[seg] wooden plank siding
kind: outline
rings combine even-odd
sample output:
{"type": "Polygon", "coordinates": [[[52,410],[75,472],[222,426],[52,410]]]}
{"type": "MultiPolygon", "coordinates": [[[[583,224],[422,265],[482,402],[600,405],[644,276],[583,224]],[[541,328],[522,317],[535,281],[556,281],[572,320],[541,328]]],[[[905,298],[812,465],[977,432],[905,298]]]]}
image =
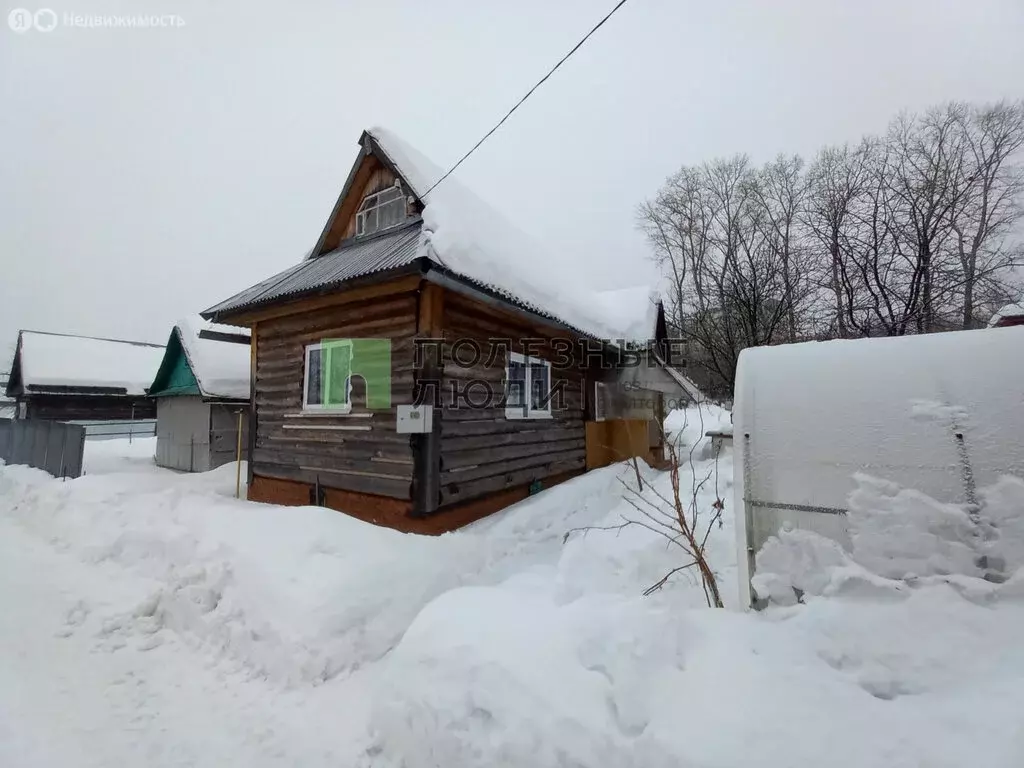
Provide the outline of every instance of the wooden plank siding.
{"type": "Polygon", "coordinates": [[[414,381],[413,346],[417,320],[417,298],[415,292],[403,291],[359,301],[312,309],[259,321],[255,328],[255,442],[252,459],[252,475],[317,484],[323,487],[409,500],[413,463],[409,436],[395,434],[395,410],[371,412],[365,408],[365,387],[361,379],[353,381],[351,414],[302,412],[305,345],[332,338],[387,338],[392,340],[392,404],[412,403],[414,381]]]}
{"type": "Polygon", "coordinates": [[[68,394],[30,394],[19,397],[17,401],[26,403],[26,418],[30,419],[55,421],[156,419],[156,401],[142,396],[72,394],[68,394]]]}
{"type": "Polygon", "coordinates": [[[574,337],[534,323],[520,315],[507,312],[453,292],[445,294],[442,397],[445,401],[441,413],[441,465],[440,480],[442,508],[534,483],[579,472],[585,469],[585,370],[580,364],[565,369],[551,368],[552,382],[561,382],[565,396],[562,410],[554,410],[551,419],[506,419],[502,401],[483,409],[473,407],[463,396],[470,382],[483,382],[496,394],[504,391],[506,358],[503,346],[493,340],[510,339],[512,351],[524,352],[522,339],[545,339],[531,354],[550,360],[557,358],[551,344],[555,338],[576,341],[574,337]],[[460,339],[472,339],[484,352],[482,359],[472,366],[468,356],[453,357],[453,345],[460,339]],[[494,346],[495,359],[486,366],[494,346]]]}

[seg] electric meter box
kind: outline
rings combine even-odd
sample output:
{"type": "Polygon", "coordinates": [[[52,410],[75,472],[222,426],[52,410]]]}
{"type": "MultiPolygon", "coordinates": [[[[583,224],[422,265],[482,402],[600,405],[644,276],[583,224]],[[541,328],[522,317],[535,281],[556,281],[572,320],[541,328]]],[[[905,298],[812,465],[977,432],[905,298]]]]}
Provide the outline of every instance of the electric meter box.
{"type": "Polygon", "coordinates": [[[397,405],[397,421],[396,432],[402,434],[418,434],[432,432],[433,410],[433,405],[397,405]]]}

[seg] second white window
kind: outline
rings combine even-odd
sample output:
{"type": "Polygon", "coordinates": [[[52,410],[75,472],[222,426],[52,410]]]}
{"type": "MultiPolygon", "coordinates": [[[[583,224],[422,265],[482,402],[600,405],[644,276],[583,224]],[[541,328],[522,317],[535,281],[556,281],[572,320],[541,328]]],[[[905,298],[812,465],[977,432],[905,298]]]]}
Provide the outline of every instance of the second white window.
{"type": "Polygon", "coordinates": [[[506,418],[515,419],[551,418],[551,399],[552,383],[550,362],[534,357],[529,357],[510,351],[506,367],[505,410],[506,418]]]}

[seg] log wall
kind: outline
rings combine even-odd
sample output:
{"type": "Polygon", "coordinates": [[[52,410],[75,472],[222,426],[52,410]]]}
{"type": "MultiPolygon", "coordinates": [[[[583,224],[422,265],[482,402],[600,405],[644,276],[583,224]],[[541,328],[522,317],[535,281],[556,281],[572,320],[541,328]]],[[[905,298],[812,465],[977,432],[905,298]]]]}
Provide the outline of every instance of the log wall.
{"type": "Polygon", "coordinates": [[[255,406],[256,410],[252,471],[254,476],[297,481],[331,488],[405,499],[409,499],[413,462],[409,436],[395,434],[395,410],[371,412],[365,408],[365,387],[360,379],[353,381],[351,414],[335,414],[302,412],[305,345],[332,338],[387,338],[392,340],[392,405],[413,402],[413,343],[417,318],[417,296],[412,290],[263,320],[256,324],[255,406]]]}
{"type": "Polygon", "coordinates": [[[444,308],[444,381],[442,391],[440,496],[443,507],[515,489],[527,489],[536,482],[543,486],[548,479],[582,471],[586,467],[584,373],[582,366],[551,370],[552,382],[563,382],[565,397],[561,411],[553,408],[552,419],[506,419],[503,401],[484,408],[471,407],[464,394],[470,381],[485,382],[492,391],[500,393],[504,389],[506,357],[500,343],[492,366],[486,365],[494,339],[512,339],[512,351],[525,352],[519,340],[526,338],[544,338],[547,343],[529,352],[546,360],[556,358],[550,343],[554,338],[573,339],[516,315],[452,292],[446,292],[444,308]],[[453,345],[460,339],[472,339],[484,349],[483,359],[474,365],[464,365],[469,361],[466,355],[453,356],[453,345]]]}

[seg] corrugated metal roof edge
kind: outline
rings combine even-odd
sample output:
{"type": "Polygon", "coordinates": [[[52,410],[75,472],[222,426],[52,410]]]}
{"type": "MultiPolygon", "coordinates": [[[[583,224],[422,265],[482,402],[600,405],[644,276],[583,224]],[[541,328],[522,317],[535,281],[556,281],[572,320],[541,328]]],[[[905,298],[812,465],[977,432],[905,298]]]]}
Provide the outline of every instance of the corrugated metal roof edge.
{"type": "Polygon", "coordinates": [[[422,220],[418,217],[400,226],[359,240],[350,239],[331,252],[314,258],[308,258],[270,277],[199,313],[204,320],[222,323],[222,318],[272,304],[316,295],[326,290],[333,290],[350,281],[369,275],[382,273],[389,270],[390,266],[374,267],[346,278],[331,280],[303,289],[274,292],[282,285],[287,283],[300,271],[317,268],[312,265],[349,250],[373,245],[378,240],[397,239],[400,249],[414,238],[418,238],[422,220]],[[254,294],[253,298],[241,301],[247,294],[254,294]]]}
{"type": "Polygon", "coordinates": [[[414,262],[395,268],[366,273],[331,283],[327,283],[305,290],[281,296],[276,296],[265,299],[261,299],[225,309],[212,308],[199,313],[206,320],[217,323],[231,324],[230,317],[277,304],[282,304],[371,284],[393,278],[423,272],[420,262],[430,262],[426,257],[420,257],[414,262]]]}
{"type": "Polygon", "coordinates": [[[310,290],[268,300],[259,300],[224,311],[206,311],[200,314],[205,319],[214,322],[226,322],[228,317],[286,301],[298,301],[316,296],[418,273],[423,275],[425,279],[453,288],[452,283],[460,284],[479,296],[531,315],[548,325],[552,325],[572,331],[588,338],[597,339],[593,334],[566,322],[551,313],[541,310],[493,289],[482,282],[450,270],[424,255],[409,264],[402,267],[364,274],[335,283],[322,285],[310,290]]]}
{"type": "Polygon", "coordinates": [[[214,322],[229,322],[228,317],[275,304],[302,300],[321,295],[368,285],[418,273],[428,280],[463,293],[471,293],[475,298],[500,305],[529,315],[543,324],[571,331],[583,337],[617,347],[616,340],[603,339],[591,332],[573,325],[544,310],[494,288],[483,282],[454,271],[425,256],[420,256],[412,262],[397,268],[386,269],[359,275],[333,283],[320,285],[302,292],[255,301],[229,309],[214,312],[209,310],[199,314],[205,319],[214,322]]]}

